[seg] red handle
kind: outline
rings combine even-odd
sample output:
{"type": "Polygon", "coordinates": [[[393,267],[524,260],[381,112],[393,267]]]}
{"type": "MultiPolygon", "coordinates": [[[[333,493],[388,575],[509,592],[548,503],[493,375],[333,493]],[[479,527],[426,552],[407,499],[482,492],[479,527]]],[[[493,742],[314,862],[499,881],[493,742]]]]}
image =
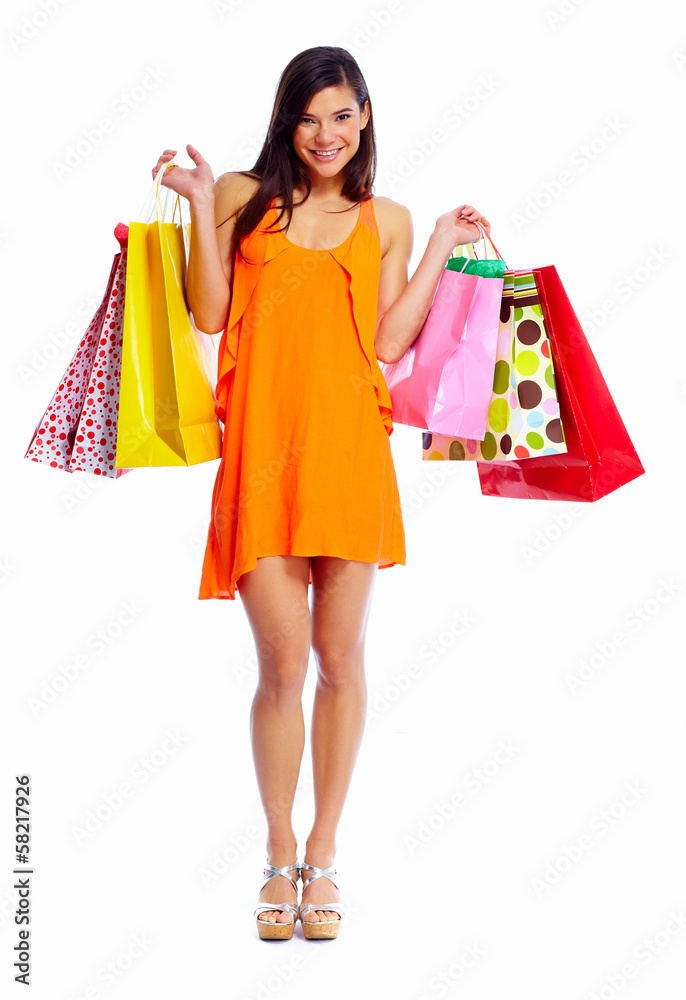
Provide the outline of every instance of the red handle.
{"type": "MultiPolygon", "coordinates": [[[[480,222],[473,222],[479,228],[482,233],[481,239],[486,239],[490,242],[493,249],[496,254],[498,259],[503,260],[505,259],[502,256],[495,245],[490,236],[485,230],[483,226],[480,222]]],[[[477,257],[476,252],[474,252],[474,256],[477,257]]],[[[475,242],[480,242],[480,239],[475,242]]]]}

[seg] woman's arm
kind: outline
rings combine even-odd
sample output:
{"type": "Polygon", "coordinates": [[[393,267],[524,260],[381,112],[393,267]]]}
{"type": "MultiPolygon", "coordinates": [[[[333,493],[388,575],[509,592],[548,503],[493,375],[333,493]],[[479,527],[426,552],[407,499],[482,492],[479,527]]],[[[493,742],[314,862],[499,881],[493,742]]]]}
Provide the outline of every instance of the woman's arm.
{"type": "Polygon", "coordinates": [[[216,180],[213,195],[203,193],[190,200],[191,234],[186,283],[187,300],[196,325],[201,331],[210,334],[222,331],[226,325],[230,308],[235,248],[234,241],[235,217],[224,221],[235,211],[237,194],[246,179],[234,173],[224,173],[216,180]]]}
{"type": "Polygon", "coordinates": [[[386,214],[390,237],[390,245],[381,263],[375,349],[378,360],[388,364],[400,360],[419,334],[427,317],[440,276],[454,247],[472,241],[476,235],[470,222],[477,218],[489,233],[490,225],[472,206],[464,205],[439,217],[419,265],[408,282],[408,268],[413,246],[413,229],[411,215],[407,208],[389,199],[386,214]]]}
{"type": "Polygon", "coordinates": [[[246,178],[236,173],[225,173],[215,181],[209,164],[195,147],[187,143],[186,150],[194,165],[192,169],[182,168],[170,162],[178,150],[166,148],[151,171],[154,179],[161,170],[165,171],[159,183],[188,200],[190,206],[191,222],[189,256],[186,272],[186,298],[197,328],[209,334],[221,332],[226,325],[229,313],[235,249],[233,240],[235,219],[227,219],[241,206],[237,199],[245,186],[246,178]]]}

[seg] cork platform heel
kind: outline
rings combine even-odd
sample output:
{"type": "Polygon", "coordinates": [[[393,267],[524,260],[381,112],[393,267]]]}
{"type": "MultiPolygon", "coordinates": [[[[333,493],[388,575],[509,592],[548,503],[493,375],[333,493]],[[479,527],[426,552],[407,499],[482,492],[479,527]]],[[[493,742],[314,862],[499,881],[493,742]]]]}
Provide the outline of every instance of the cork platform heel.
{"type": "MultiPolygon", "coordinates": [[[[258,932],[261,939],[291,939],[299,913],[298,904],[291,902],[282,903],[262,903],[257,906],[254,911],[258,932]],[[292,918],[290,921],[269,921],[260,919],[259,914],[270,910],[276,910],[290,914],[292,918]]],[[[297,882],[293,880],[289,872],[296,869],[300,878],[299,866],[297,862],[280,868],[267,864],[264,870],[265,877],[260,887],[260,891],[270,880],[278,875],[286,877],[297,891],[297,882]]]]}
{"type": "MultiPolygon", "coordinates": [[[[344,909],[343,904],[336,902],[315,903],[299,904],[299,914],[305,939],[314,939],[337,938],[344,909]],[[308,921],[303,919],[308,913],[315,910],[325,910],[334,911],[339,914],[339,918],[326,921],[308,921]]],[[[299,866],[302,878],[302,871],[314,872],[303,884],[303,890],[317,878],[326,877],[338,888],[332,877],[337,871],[334,865],[324,868],[319,868],[304,862],[299,866]]]]}

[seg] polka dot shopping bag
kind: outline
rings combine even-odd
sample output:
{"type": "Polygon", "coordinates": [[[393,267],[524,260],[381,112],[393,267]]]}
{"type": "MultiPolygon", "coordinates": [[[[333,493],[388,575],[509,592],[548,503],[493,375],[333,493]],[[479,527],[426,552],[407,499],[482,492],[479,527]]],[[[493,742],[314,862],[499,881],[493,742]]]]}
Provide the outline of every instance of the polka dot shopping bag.
{"type": "Polygon", "coordinates": [[[25,455],[27,459],[69,472],[81,471],[116,479],[130,470],[116,467],[115,463],[127,257],[128,227],[120,222],[113,232],[121,247],[113,260],[103,299],[81,340],[77,349],[55,391],[49,405],[37,425],[25,455]]]}
{"type": "Polygon", "coordinates": [[[561,422],[565,429],[566,451],[560,454],[548,454],[511,462],[477,463],[481,491],[483,495],[528,499],[564,500],[594,502],[645,473],[644,469],[555,267],[550,265],[533,269],[545,323],[549,335],[559,394],[561,422]]]}
{"type": "Polygon", "coordinates": [[[423,460],[460,460],[509,461],[527,459],[535,456],[565,453],[567,449],[561,420],[553,360],[540,298],[533,271],[505,270],[500,310],[497,350],[491,398],[488,406],[486,431],[482,438],[451,437],[428,433],[423,435],[423,460]]]}

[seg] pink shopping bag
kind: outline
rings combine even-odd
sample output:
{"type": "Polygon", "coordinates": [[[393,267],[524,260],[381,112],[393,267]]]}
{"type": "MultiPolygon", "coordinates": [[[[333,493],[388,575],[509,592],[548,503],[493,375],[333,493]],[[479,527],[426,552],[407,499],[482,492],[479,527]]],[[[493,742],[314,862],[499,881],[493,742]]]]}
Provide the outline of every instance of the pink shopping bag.
{"type": "MultiPolygon", "coordinates": [[[[503,282],[503,277],[486,277],[447,267],[441,275],[433,301],[422,330],[400,360],[394,363],[382,363],[382,371],[391,395],[394,422],[422,428],[441,434],[482,440],[487,430],[488,408],[492,393],[503,282]]],[[[503,260],[491,240],[487,237],[498,257],[503,260]]]]}
{"type": "Polygon", "coordinates": [[[114,258],[103,299],[88,327],[43,416],[36,427],[25,457],[69,472],[80,471],[116,478],[132,470],[115,468],[115,463],[126,270],[128,227],[120,222],[114,231],[121,248],[114,258]]]}

